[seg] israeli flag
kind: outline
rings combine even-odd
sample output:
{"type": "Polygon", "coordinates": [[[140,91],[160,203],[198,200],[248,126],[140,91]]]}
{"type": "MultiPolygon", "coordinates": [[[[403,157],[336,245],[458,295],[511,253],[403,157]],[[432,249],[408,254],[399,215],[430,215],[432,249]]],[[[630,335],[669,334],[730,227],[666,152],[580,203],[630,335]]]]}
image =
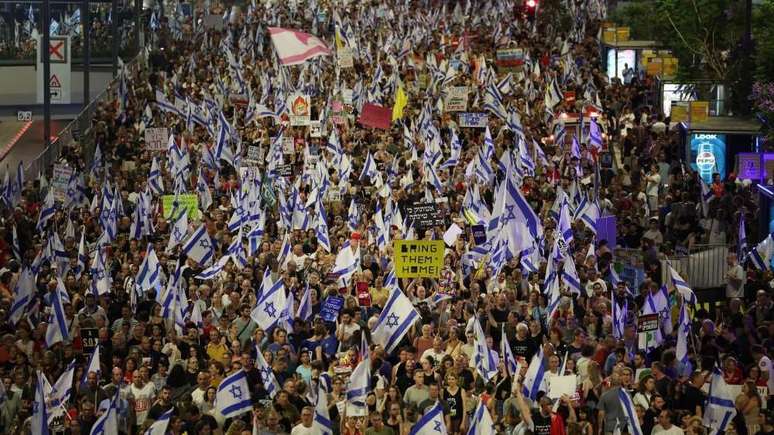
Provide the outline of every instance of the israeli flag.
{"type": "Polygon", "coordinates": [[[538,352],[533,357],[530,363],[523,382],[524,395],[534,402],[537,398],[538,391],[547,391],[547,384],[545,376],[546,369],[543,351],[541,346],[538,352]]]}
{"type": "Polygon", "coordinates": [[[443,408],[439,401],[423,415],[411,429],[409,435],[435,435],[448,433],[447,429],[444,422],[443,408]]]}
{"type": "Polygon", "coordinates": [[[91,290],[94,295],[98,296],[109,292],[112,280],[106,268],[106,262],[104,256],[104,249],[98,246],[90,266],[91,280],[91,290]]]}
{"type": "Polygon", "coordinates": [[[118,434],[118,409],[121,400],[119,396],[121,388],[117,388],[115,394],[112,399],[110,399],[108,406],[97,419],[89,435],[103,435],[118,434]]]}
{"type": "Polygon", "coordinates": [[[152,193],[156,195],[162,195],[164,191],[163,181],[159,165],[156,157],[154,156],[152,160],[152,163],[148,179],[148,185],[150,188],[152,193]]]}
{"type": "Polygon", "coordinates": [[[36,231],[42,232],[48,222],[54,215],[56,211],[56,207],[54,195],[54,189],[50,189],[48,193],[45,198],[39,214],[38,221],[36,227],[36,231]]]}
{"type": "Polygon", "coordinates": [[[356,231],[359,225],[359,218],[358,207],[353,197],[348,210],[348,215],[347,226],[350,231],[356,231]]]}
{"type": "Polygon", "coordinates": [[[742,213],[739,220],[738,238],[737,249],[737,257],[740,263],[744,262],[746,257],[748,248],[746,235],[744,215],[742,213]]]}
{"type": "Polygon", "coordinates": [[[296,318],[299,318],[304,321],[308,321],[312,316],[313,312],[312,313],[311,290],[307,281],[304,293],[302,297],[297,311],[295,315],[296,318]]]}
{"type": "Polygon", "coordinates": [[[100,346],[98,345],[94,350],[89,358],[89,360],[86,368],[84,371],[80,380],[80,387],[86,385],[88,373],[93,372],[97,374],[98,380],[101,376],[100,351],[100,346]]]}
{"type": "Polygon", "coordinates": [[[668,265],[671,281],[675,288],[680,294],[683,298],[686,303],[693,304],[697,304],[697,299],[695,294],[690,288],[686,282],[671,265],[668,265]]]}
{"type": "Polygon", "coordinates": [[[711,429],[709,435],[716,435],[725,431],[728,425],[735,416],[737,412],[735,405],[735,396],[725,381],[721,372],[717,367],[712,372],[708,398],[703,417],[703,425],[711,429]]]}
{"type": "Polygon", "coordinates": [[[268,332],[276,326],[282,320],[286,318],[285,308],[287,305],[287,297],[284,284],[281,277],[277,282],[272,283],[270,288],[263,293],[253,309],[251,313],[251,317],[263,330],[268,332]]]}
{"type": "Polygon", "coordinates": [[[362,180],[367,176],[372,183],[374,178],[378,172],[377,168],[376,163],[372,155],[369,151],[360,176],[358,180],[362,180]]]}
{"type": "Polygon", "coordinates": [[[48,426],[46,399],[44,392],[44,387],[45,379],[41,372],[37,370],[37,379],[34,400],[32,404],[31,433],[36,434],[45,435],[49,435],[48,426]]]}
{"type": "Polygon", "coordinates": [[[626,417],[630,435],[643,435],[635,410],[633,402],[627,391],[621,387],[618,387],[618,394],[622,408],[626,417]]]}
{"type": "Polygon", "coordinates": [[[217,411],[221,413],[226,418],[232,418],[250,411],[252,408],[251,396],[246,374],[243,370],[239,370],[223,379],[217,389],[215,403],[217,411]]]}
{"type": "Polygon", "coordinates": [[[8,313],[8,320],[11,325],[16,325],[23,315],[27,307],[31,302],[36,290],[35,279],[34,275],[29,268],[22,268],[20,276],[13,290],[14,298],[8,313]]]}
{"type": "Polygon", "coordinates": [[[516,379],[519,375],[520,371],[520,366],[518,362],[517,362],[508,342],[504,327],[506,325],[503,325],[502,330],[500,348],[504,364],[506,369],[508,373],[512,379],[516,379]]]}
{"type": "Polygon", "coordinates": [[[346,393],[347,403],[357,408],[362,409],[366,409],[366,397],[371,387],[370,383],[371,373],[370,367],[371,363],[371,359],[367,356],[359,362],[349,378],[349,382],[346,393]]]}
{"type": "Polygon", "coordinates": [[[186,208],[174,221],[170,233],[170,238],[168,242],[167,246],[165,250],[166,253],[171,253],[174,248],[178,245],[184,240],[187,233],[188,227],[188,212],[186,208]]]}
{"type": "Polygon", "coordinates": [[[45,339],[46,343],[46,347],[50,348],[55,344],[59,342],[64,342],[69,340],[69,334],[60,291],[56,291],[52,295],[51,304],[52,311],[50,316],[45,339]]]}
{"type": "Polygon", "coordinates": [[[47,415],[49,424],[52,424],[55,418],[59,416],[63,416],[65,409],[63,405],[69,401],[72,391],[73,380],[75,368],[75,359],[68,366],[58,379],[51,390],[47,395],[47,415]]]}
{"type": "Polygon", "coordinates": [[[772,268],[771,264],[772,254],[774,254],[774,240],[770,234],[749,252],[749,257],[755,267],[760,270],[771,270],[772,268]]]}
{"type": "Polygon", "coordinates": [[[344,244],[337,255],[332,273],[334,275],[339,279],[341,283],[346,283],[357,270],[360,266],[360,254],[359,247],[357,250],[353,250],[348,240],[344,244]]]}
{"type": "Polygon", "coordinates": [[[144,435],[165,435],[173,412],[175,410],[174,406],[167,411],[162,414],[145,432],[144,435]]]}
{"type": "Polygon", "coordinates": [[[215,251],[213,242],[207,232],[206,226],[202,223],[189,238],[183,246],[182,250],[182,254],[187,256],[201,265],[207,264],[213,259],[215,251]]]}
{"type": "Polygon", "coordinates": [[[677,340],[675,354],[677,360],[683,363],[688,362],[688,342],[689,338],[691,321],[689,312],[688,312],[686,303],[682,303],[680,309],[679,318],[677,326],[678,330],[677,340]]]}
{"type": "Polygon", "coordinates": [[[486,406],[482,400],[480,400],[473,415],[467,435],[494,435],[496,434],[494,422],[486,406]]]}
{"type": "Polygon", "coordinates": [[[317,216],[316,235],[318,240],[318,244],[321,246],[329,253],[331,252],[331,248],[329,238],[328,226],[326,221],[327,219],[326,213],[321,199],[323,198],[319,197],[317,203],[317,216]]]}
{"type": "Polygon", "coordinates": [[[280,390],[279,384],[271,368],[266,361],[259,346],[256,346],[256,368],[259,370],[264,388],[271,399],[273,399],[280,390]]]}
{"type": "Polygon", "coordinates": [[[319,435],[333,435],[333,425],[330,419],[328,408],[327,392],[321,384],[318,388],[317,401],[315,407],[315,411],[313,423],[313,430],[316,430],[319,435]]]}
{"type": "Polygon", "coordinates": [[[141,264],[136,277],[135,282],[142,290],[148,290],[157,286],[160,281],[160,276],[162,273],[160,263],[153,247],[153,244],[149,243],[147,247],[146,255],[141,264]]]}
{"type": "Polygon", "coordinates": [[[381,345],[388,354],[394,350],[411,327],[419,318],[419,315],[409,299],[396,285],[391,286],[390,294],[384,308],[381,313],[373,330],[371,336],[373,343],[381,345]]]}

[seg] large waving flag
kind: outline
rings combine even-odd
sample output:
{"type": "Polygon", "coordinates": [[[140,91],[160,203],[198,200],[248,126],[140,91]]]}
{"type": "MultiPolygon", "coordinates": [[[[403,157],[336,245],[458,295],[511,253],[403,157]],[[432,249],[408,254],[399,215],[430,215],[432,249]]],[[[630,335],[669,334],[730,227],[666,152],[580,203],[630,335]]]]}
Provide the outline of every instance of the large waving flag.
{"type": "Polygon", "coordinates": [[[448,433],[444,420],[443,409],[439,401],[423,415],[411,429],[409,435],[435,435],[448,433]]]}
{"type": "Polygon", "coordinates": [[[114,396],[111,398],[108,406],[98,418],[92,427],[90,435],[106,435],[118,433],[118,408],[120,400],[119,396],[121,388],[117,388],[114,396]]]}
{"type": "Polygon", "coordinates": [[[269,27],[268,30],[273,44],[278,56],[279,60],[282,65],[292,65],[301,64],[312,58],[320,56],[330,55],[331,52],[323,41],[312,35],[295,30],[276,27],[269,27]]]}
{"type": "Polygon", "coordinates": [[[216,394],[215,404],[217,411],[221,413],[225,418],[232,418],[252,410],[252,405],[250,391],[246,373],[242,369],[224,378],[219,385],[216,394]]]}
{"type": "Polygon", "coordinates": [[[386,304],[379,317],[371,335],[373,343],[381,345],[388,354],[393,351],[411,327],[420,316],[408,298],[396,285],[391,289],[389,297],[386,304]]]}
{"type": "Polygon", "coordinates": [[[74,359],[60,376],[56,382],[47,398],[47,404],[49,414],[48,419],[49,423],[53,423],[53,419],[64,414],[65,409],[63,405],[69,401],[72,391],[73,381],[75,369],[75,361],[74,359]]]}
{"type": "Polygon", "coordinates": [[[710,428],[710,435],[716,435],[725,431],[728,425],[735,416],[737,412],[735,405],[735,397],[728,385],[725,381],[721,372],[716,367],[712,373],[707,405],[703,417],[703,426],[710,428]]]}
{"type": "Polygon", "coordinates": [[[148,243],[146,254],[141,264],[135,280],[137,286],[144,290],[148,290],[159,284],[161,272],[161,265],[151,243],[148,243]]]}
{"type": "Polygon", "coordinates": [[[349,279],[357,270],[360,266],[360,252],[359,247],[354,251],[349,241],[346,241],[337,255],[334,267],[331,273],[342,282],[346,283],[349,279]]]}
{"type": "Polygon", "coordinates": [[[749,257],[755,267],[760,270],[772,270],[771,262],[772,256],[774,253],[774,240],[770,234],[749,252],[749,257]]]}
{"type": "Polygon", "coordinates": [[[97,345],[89,358],[88,363],[82,375],[80,382],[80,386],[86,385],[88,373],[93,372],[97,374],[98,378],[102,377],[101,376],[100,353],[100,347],[101,346],[97,345]]]}
{"type": "Polygon", "coordinates": [[[26,308],[32,301],[32,299],[36,290],[35,285],[35,278],[32,272],[28,268],[23,268],[20,274],[20,276],[14,288],[14,299],[8,314],[8,319],[11,324],[14,325],[18,322],[24,313],[26,308]]]}
{"type": "Polygon", "coordinates": [[[349,379],[349,382],[346,393],[347,403],[358,409],[366,409],[366,398],[370,389],[371,368],[370,370],[371,361],[367,354],[366,357],[359,362],[349,379]]]}
{"type": "Polygon", "coordinates": [[[267,332],[275,327],[282,320],[288,318],[285,308],[287,305],[287,296],[285,292],[285,288],[282,278],[275,282],[261,295],[261,299],[257,302],[251,313],[251,317],[263,330],[267,332]]]}

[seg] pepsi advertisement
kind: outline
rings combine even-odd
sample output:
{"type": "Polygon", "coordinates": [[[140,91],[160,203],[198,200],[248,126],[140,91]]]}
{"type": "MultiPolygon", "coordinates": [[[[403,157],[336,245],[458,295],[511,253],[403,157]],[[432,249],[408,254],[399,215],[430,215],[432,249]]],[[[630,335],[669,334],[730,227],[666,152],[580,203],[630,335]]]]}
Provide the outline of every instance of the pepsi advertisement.
{"type": "Polygon", "coordinates": [[[692,169],[698,172],[703,180],[708,184],[712,182],[712,177],[713,173],[719,173],[721,180],[725,178],[726,166],[726,138],[724,134],[706,133],[692,133],[690,139],[690,165],[692,169]]]}

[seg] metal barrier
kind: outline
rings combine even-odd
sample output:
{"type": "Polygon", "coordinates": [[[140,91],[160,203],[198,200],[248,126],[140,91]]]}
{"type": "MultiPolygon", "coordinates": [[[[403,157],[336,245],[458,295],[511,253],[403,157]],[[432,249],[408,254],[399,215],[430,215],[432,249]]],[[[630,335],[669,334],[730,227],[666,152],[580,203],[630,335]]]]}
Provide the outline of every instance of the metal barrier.
{"type": "Polygon", "coordinates": [[[725,275],[728,269],[726,259],[729,249],[728,244],[698,244],[691,247],[688,255],[682,255],[674,256],[662,261],[662,281],[666,283],[669,279],[669,273],[665,263],[669,261],[671,265],[694,290],[721,287],[726,285],[725,275]]]}
{"type": "MultiPolygon", "coordinates": [[[[25,167],[25,173],[37,175],[48,172],[59,158],[64,147],[80,148],[80,153],[86,164],[90,164],[95,150],[94,135],[92,121],[97,107],[101,103],[115,98],[118,84],[117,79],[113,79],[105,90],[96,97],[68,124],[58,133],[56,138],[37,156],[25,167]]],[[[138,54],[134,59],[127,64],[127,70],[131,72],[143,63],[138,60],[142,54],[138,54]]]]}

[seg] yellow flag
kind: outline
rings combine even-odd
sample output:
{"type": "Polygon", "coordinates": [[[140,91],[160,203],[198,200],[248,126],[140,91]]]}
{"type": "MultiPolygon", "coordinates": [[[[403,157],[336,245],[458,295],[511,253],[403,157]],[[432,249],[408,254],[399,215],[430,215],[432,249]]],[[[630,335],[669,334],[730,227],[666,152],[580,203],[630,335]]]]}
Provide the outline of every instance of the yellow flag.
{"type": "Polygon", "coordinates": [[[335,29],[335,42],[337,50],[341,50],[345,48],[345,44],[344,46],[343,40],[340,35],[340,30],[338,26],[336,26],[335,29]]]}
{"type": "Polygon", "coordinates": [[[393,107],[392,116],[392,120],[394,121],[403,117],[403,111],[409,101],[404,91],[402,86],[399,85],[396,92],[395,98],[395,102],[393,107]]]}

